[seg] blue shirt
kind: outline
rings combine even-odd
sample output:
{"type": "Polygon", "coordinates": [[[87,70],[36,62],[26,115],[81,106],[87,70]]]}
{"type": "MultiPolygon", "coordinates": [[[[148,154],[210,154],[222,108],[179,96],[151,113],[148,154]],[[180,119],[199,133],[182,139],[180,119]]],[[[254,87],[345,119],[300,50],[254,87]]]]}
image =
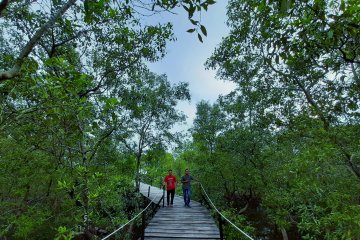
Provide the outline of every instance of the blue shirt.
{"type": "Polygon", "coordinates": [[[181,179],[182,184],[183,182],[182,188],[185,189],[190,189],[190,181],[194,179],[193,178],[191,175],[184,175],[181,179]]]}

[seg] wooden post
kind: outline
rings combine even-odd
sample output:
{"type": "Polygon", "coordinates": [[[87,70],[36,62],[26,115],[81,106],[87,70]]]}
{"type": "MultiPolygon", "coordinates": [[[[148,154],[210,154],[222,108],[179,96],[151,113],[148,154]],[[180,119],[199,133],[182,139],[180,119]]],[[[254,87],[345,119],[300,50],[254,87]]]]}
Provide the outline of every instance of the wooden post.
{"type": "Polygon", "coordinates": [[[224,239],[223,234],[223,226],[222,217],[218,212],[218,218],[219,226],[220,236],[220,240],[223,240],[224,239]]]}
{"type": "Polygon", "coordinates": [[[164,206],[165,196],[165,187],[163,187],[163,204],[162,204],[164,208],[165,204],[164,206]]]}
{"type": "MultiPolygon", "coordinates": [[[[142,220],[141,229],[142,227],[141,232],[141,240],[144,240],[145,224],[145,211],[143,211],[142,214],[142,220]]],[[[144,207],[146,204],[144,200],[144,202],[144,207]]]]}
{"type": "Polygon", "coordinates": [[[149,199],[150,191],[150,185],[148,188],[148,197],[149,199]]]}

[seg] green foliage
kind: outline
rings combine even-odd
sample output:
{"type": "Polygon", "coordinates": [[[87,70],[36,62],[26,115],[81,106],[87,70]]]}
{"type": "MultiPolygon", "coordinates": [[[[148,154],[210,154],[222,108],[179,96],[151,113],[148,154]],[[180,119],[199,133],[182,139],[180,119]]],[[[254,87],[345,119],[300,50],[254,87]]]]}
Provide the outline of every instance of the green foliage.
{"type": "Polygon", "coordinates": [[[53,239],[58,240],[69,240],[73,239],[74,235],[73,234],[70,230],[65,227],[64,227],[61,226],[57,228],[58,233],[56,237],[53,239]]]}
{"type": "MultiPolygon", "coordinates": [[[[16,238],[51,238],[66,239],[79,236],[87,229],[96,226],[110,231],[122,224],[139,210],[139,196],[134,194],[133,177],[140,168],[136,154],[124,146],[124,141],[132,141],[139,135],[143,144],[141,151],[164,148],[166,141],[174,141],[177,137],[168,131],[175,122],[183,120],[184,116],[174,109],[177,101],[190,99],[186,83],[171,87],[165,76],[158,76],[145,69],[143,61],[155,61],[164,56],[166,42],[173,40],[171,25],[142,26],[129,2],[118,5],[105,1],[84,1],[84,7],[78,4],[56,21],[55,25],[41,37],[41,44],[31,50],[31,56],[37,56],[25,59],[21,66],[21,77],[1,84],[0,139],[3,147],[0,151],[1,176],[0,180],[1,198],[0,210],[6,213],[1,216],[1,236],[16,238]],[[153,121],[149,128],[148,119],[153,121]]],[[[5,28],[1,30],[1,58],[7,61],[0,64],[5,69],[12,66],[19,46],[25,45],[27,29],[36,29],[48,20],[47,8],[32,8],[30,2],[26,4],[11,3],[3,19],[5,28]],[[19,19],[19,9],[24,17],[19,19]]],[[[62,7],[62,1],[52,1],[53,12],[62,7]]]]}
{"type": "MultiPolygon", "coordinates": [[[[21,69],[21,80],[3,82],[0,86],[0,140],[1,144],[0,155],[1,176],[0,181],[1,197],[0,236],[18,239],[32,238],[41,239],[48,238],[68,239],[74,236],[79,237],[87,228],[96,226],[110,231],[127,221],[139,208],[135,203],[139,200],[133,192],[134,188],[132,180],[136,170],[136,161],[112,135],[117,128],[128,140],[133,136],[129,128],[136,120],[128,118],[126,123],[127,109],[135,109],[135,116],[142,116],[146,109],[156,113],[158,103],[148,97],[149,105],[138,108],[131,94],[145,97],[158,95],[169,99],[169,104],[164,106],[169,114],[169,127],[183,116],[171,110],[176,104],[176,99],[187,99],[189,94],[185,83],[173,88],[163,78],[158,90],[150,88],[142,93],[141,86],[145,80],[139,75],[138,88],[132,90],[130,94],[126,95],[126,86],[130,86],[127,76],[136,69],[143,69],[143,60],[155,61],[164,55],[166,42],[172,39],[171,25],[142,27],[137,19],[132,16],[123,14],[126,9],[107,9],[109,1],[95,2],[88,1],[88,12],[94,12],[86,17],[79,6],[74,6],[74,12],[69,12],[57,21],[51,32],[46,32],[42,38],[41,44],[32,51],[33,57],[25,60],[21,69]],[[82,22],[80,15],[85,17],[86,22],[82,22]],[[125,102],[133,104],[130,108],[125,102]]],[[[3,20],[5,28],[1,30],[1,57],[5,62],[0,63],[3,69],[9,68],[16,57],[16,46],[24,45],[26,29],[35,29],[47,20],[46,8],[40,8],[37,12],[25,3],[22,8],[24,19],[17,16],[20,5],[13,2],[3,20]],[[20,18],[21,24],[17,24],[20,18]]],[[[60,7],[61,1],[53,1],[54,12],[60,7]]]]}
{"type": "Polygon", "coordinates": [[[43,223],[44,224],[47,212],[42,211],[37,207],[31,207],[27,209],[25,214],[23,214],[17,218],[15,218],[11,219],[11,223],[16,230],[14,234],[14,237],[18,239],[24,239],[32,237],[35,237],[39,239],[44,239],[43,235],[39,231],[45,230],[47,232],[49,232],[42,228],[43,223]],[[37,221],[32,220],[37,218],[37,221]]]}
{"type": "Polygon", "coordinates": [[[148,71],[146,68],[141,71],[134,72],[130,75],[125,84],[117,89],[117,96],[119,100],[119,104],[116,109],[119,114],[120,123],[115,133],[117,142],[119,141],[121,148],[136,159],[136,174],[135,178],[138,187],[142,166],[142,158],[146,151],[154,151],[160,153],[168,148],[168,143],[179,141],[179,136],[170,132],[175,123],[185,121],[185,116],[174,108],[179,101],[190,99],[188,84],[182,83],[172,86],[168,81],[165,75],[157,75],[148,71]]]}
{"type": "MultiPolygon", "coordinates": [[[[230,209],[228,210],[222,212],[222,213],[225,217],[239,228],[241,229],[250,236],[254,234],[255,230],[255,228],[251,226],[251,224],[247,221],[245,216],[241,215],[239,215],[234,209],[230,209]]],[[[227,221],[223,219],[225,226],[224,230],[226,238],[227,239],[241,239],[243,240],[248,239],[244,234],[240,232],[236,229],[230,224],[226,222],[227,221]]]]}
{"type": "MultiPolygon", "coordinates": [[[[229,1],[228,11],[230,32],[207,62],[208,68],[218,68],[219,77],[237,83],[237,89],[214,104],[199,102],[192,131],[193,141],[172,154],[167,153],[171,142],[181,142],[181,136],[170,131],[173,125],[184,120],[184,116],[174,109],[178,101],[191,99],[186,82],[171,86],[165,75],[157,75],[147,70],[142,62],[158,60],[164,56],[166,43],[174,40],[171,24],[151,26],[143,26],[139,18],[141,14],[131,0],[117,3],[105,1],[87,1],[73,6],[51,26],[51,31],[45,31],[23,59],[17,60],[20,49],[33,34],[27,29],[38,29],[63,6],[63,1],[51,1],[51,15],[45,7],[34,8],[31,1],[25,3],[11,2],[3,13],[0,34],[0,68],[10,69],[17,61],[21,62],[21,74],[12,81],[3,81],[0,87],[0,236],[18,239],[69,239],[80,236],[87,228],[95,226],[111,231],[138,212],[140,207],[140,196],[134,192],[134,175],[158,186],[170,167],[179,179],[186,168],[190,168],[193,176],[202,182],[215,205],[223,207],[225,215],[238,226],[251,235],[260,236],[262,231],[250,214],[255,209],[269,219],[269,229],[273,231],[276,226],[301,239],[357,239],[360,235],[359,183],[359,66],[359,8],[356,0],[342,1],[245,0],[229,1]]],[[[196,34],[201,42],[208,32],[196,16],[216,2],[212,0],[151,1],[149,11],[174,9],[179,6],[187,12],[192,27],[187,32],[196,34]]],[[[240,235],[227,224],[226,231],[228,239],[242,239],[240,235]]],[[[200,200],[200,188],[194,183],[194,197],[200,200]]]]}
{"type": "MultiPolygon", "coordinates": [[[[224,39],[207,63],[208,68],[218,68],[218,77],[237,83],[237,89],[229,95],[219,98],[218,102],[224,112],[228,128],[224,128],[222,134],[214,139],[215,150],[212,157],[205,157],[194,167],[202,170],[201,175],[207,180],[215,176],[218,181],[213,181],[209,184],[218,191],[217,203],[225,202],[229,209],[240,209],[247,203],[264,210],[272,223],[294,235],[306,239],[350,239],[359,237],[357,230],[358,219],[348,209],[354,209],[355,215],[358,210],[359,187],[358,180],[360,176],[359,165],[354,164],[357,158],[359,117],[357,113],[359,106],[353,97],[358,88],[358,77],[359,49],[354,46],[359,45],[359,32],[354,24],[359,14],[348,15],[349,8],[354,9],[356,2],[350,1],[229,1],[228,11],[230,34],[224,39]],[[204,167],[205,161],[209,166],[204,167]]],[[[206,139],[205,127],[197,128],[197,134],[194,143],[199,146],[199,139],[206,139]]],[[[256,235],[261,235],[261,229],[256,229],[256,235]]],[[[197,119],[203,116],[197,113],[197,119]]]]}

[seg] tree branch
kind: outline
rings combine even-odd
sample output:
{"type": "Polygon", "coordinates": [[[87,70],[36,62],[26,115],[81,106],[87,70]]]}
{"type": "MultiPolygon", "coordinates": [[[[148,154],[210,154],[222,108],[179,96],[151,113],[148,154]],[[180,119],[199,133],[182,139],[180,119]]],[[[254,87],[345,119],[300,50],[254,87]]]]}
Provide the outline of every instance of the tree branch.
{"type": "Polygon", "coordinates": [[[102,136],[101,137],[97,142],[93,148],[92,151],[90,158],[89,156],[89,161],[91,161],[95,155],[97,151],[97,150],[103,141],[109,137],[116,129],[116,127],[112,127],[109,131],[102,136]]]}
{"type": "Polygon", "coordinates": [[[5,80],[12,79],[19,75],[21,67],[23,63],[25,58],[29,55],[35,46],[39,41],[44,34],[49,30],[51,26],[53,26],[56,20],[60,18],[72,5],[74,5],[77,0],[69,0],[54,16],[50,18],[48,22],[41,26],[35,34],[29,41],[22,50],[16,60],[15,64],[11,69],[6,71],[0,72],[0,82],[5,80]]]}
{"type": "Polygon", "coordinates": [[[342,43],[340,47],[338,47],[338,50],[341,52],[342,56],[342,57],[345,62],[354,63],[360,64],[360,61],[357,61],[356,59],[356,55],[355,53],[353,58],[348,58],[346,53],[342,48],[346,43],[346,41],[344,41],[341,39],[340,38],[341,43],[342,43]]]}
{"type": "MultiPolygon", "coordinates": [[[[323,112],[313,98],[311,94],[308,89],[304,86],[298,78],[298,77],[287,74],[277,69],[269,62],[267,65],[275,72],[279,74],[285,78],[290,80],[293,79],[293,81],[297,84],[304,94],[308,103],[314,108],[318,116],[322,122],[323,124],[324,129],[327,133],[331,134],[330,123],[323,112]]],[[[357,165],[352,162],[351,156],[344,148],[341,143],[337,140],[335,136],[331,136],[330,134],[330,138],[333,143],[337,146],[344,155],[346,159],[346,162],[354,174],[359,178],[360,178],[360,169],[357,165]]],[[[262,53],[264,58],[266,57],[262,49],[262,53]]],[[[355,73],[356,75],[356,70],[355,73]]]]}
{"type": "Polygon", "coordinates": [[[98,85],[91,89],[88,89],[84,91],[80,91],[78,94],[79,97],[81,98],[86,96],[90,93],[92,92],[96,92],[98,90],[103,86],[105,85],[101,83],[103,82],[101,80],[98,84],[98,85]]]}

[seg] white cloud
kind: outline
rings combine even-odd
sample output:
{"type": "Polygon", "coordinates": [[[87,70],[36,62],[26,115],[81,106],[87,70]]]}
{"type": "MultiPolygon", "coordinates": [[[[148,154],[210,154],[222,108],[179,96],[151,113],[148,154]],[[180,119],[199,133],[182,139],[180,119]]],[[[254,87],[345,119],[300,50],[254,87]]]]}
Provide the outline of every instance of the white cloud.
{"type": "Polygon", "coordinates": [[[215,79],[215,71],[211,70],[206,71],[205,70],[196,72],[196,77],[191,83],[191,94],[193,97],[193,102],[196,103],[202,100],[208,100],[211,104],[215,102],[219,95],[225,95],[229,93],[234,90],[236,85],[232,82],[219,80],[215,79]]]}

